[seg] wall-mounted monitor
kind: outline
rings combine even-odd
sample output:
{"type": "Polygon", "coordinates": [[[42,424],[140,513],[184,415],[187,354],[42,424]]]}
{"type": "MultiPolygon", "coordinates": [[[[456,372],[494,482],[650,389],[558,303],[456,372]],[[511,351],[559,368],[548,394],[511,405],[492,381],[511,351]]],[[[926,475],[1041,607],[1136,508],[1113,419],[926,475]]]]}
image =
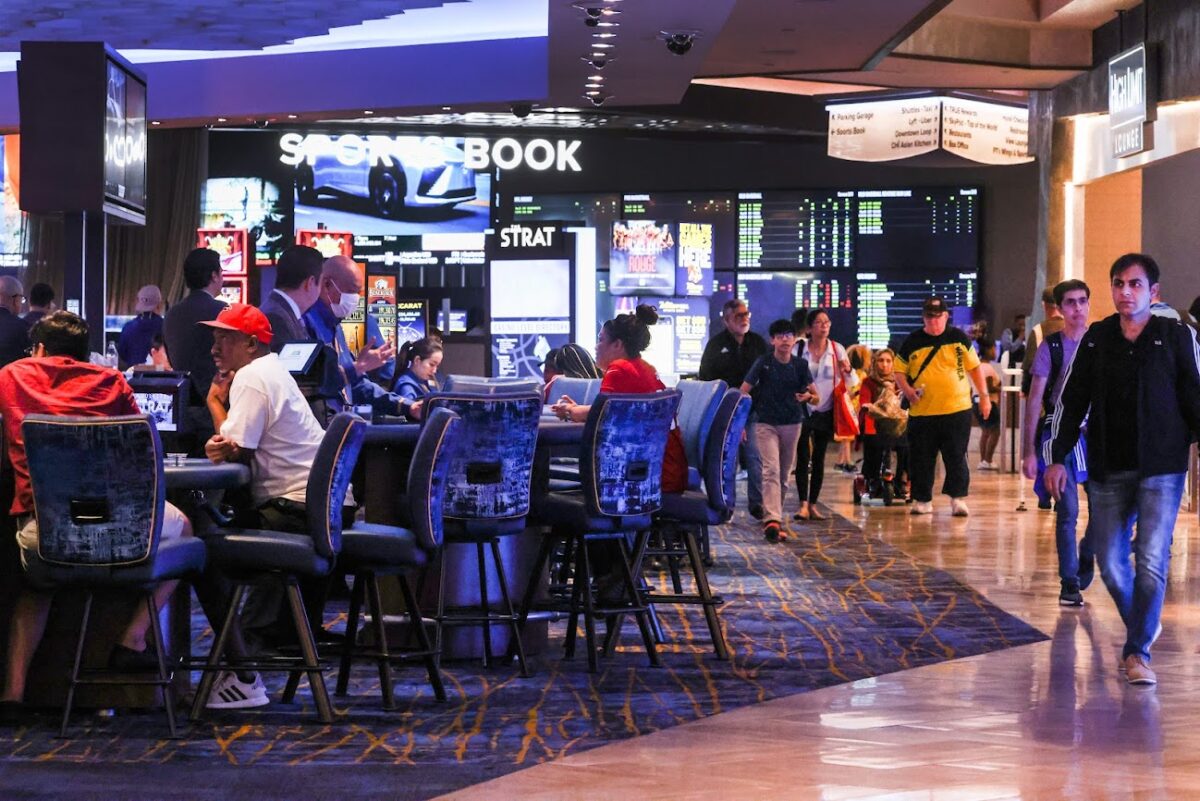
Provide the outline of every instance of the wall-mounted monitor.
{"type": "Polygon", "coordinates": [[[76,212],[103,212],[139,225],[145,222],[147,146],[147,86],[145,77],[103,42],[70,42],[26,41],[21,43],[21,57],[18,67],[18,89],[22,139],[20,204],[23,211],[39,213],[76,212]]]}
{"type": "Polygon", "coordinates": [[[739,194],[737,204],[738,235],[737,248],[737,266],[741,269],[793,270],[798,269],[832,270],[853,268],[855,192],[847,190],[745,191],[739,194]]]}
{"type": "MultiPolygon", "coordinates": [[[[858,341],[874,349],[898,345],[904,338],[923,325],[922,308],[924,300],[934,295],[942,297],[952,309],[969,309],[974,306],[978,296],[978,281],[976,272],[914,274],[910,271],[889,272],[859,272],[856,277],[857,293],[858,341]]],[[[957,319],[961,319],[965,312],[959,312],[957,319]]]]}
{"type": "Polygon", "coordinates": [[[975,187],[927,187],[891,189],[865,189],[856,191],[857,209],[855,270],[906,271],[920,277],[932,270],[975,272],[979,269],[981,213],[980,190],[975,187]]]}
{"type": "Polygon", "coordinates": [[[795,310],[821,308],[829,312],[832,325],[831,338],[843,344],[850,344],[857,341],[857,321],[854,302],[855,290],[851,275],[838,272],[747,272],[739,273],[737,281],[737,297],[745,300],[752,315],[751,328],[765,337],[771,323],[778,319],[790,319],[795,310]]]}

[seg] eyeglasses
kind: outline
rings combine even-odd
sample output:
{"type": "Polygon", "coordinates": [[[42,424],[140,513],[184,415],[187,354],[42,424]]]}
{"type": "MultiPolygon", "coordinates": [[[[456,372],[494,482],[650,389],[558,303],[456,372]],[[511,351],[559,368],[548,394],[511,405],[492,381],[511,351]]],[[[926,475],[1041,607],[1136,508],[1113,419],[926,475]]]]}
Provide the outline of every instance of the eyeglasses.
{"type": "Polygon", "coordinates": [[[736,312],[732,315],[734,319],[743,320],[749,319],[751,316],[751,312],[747,311],[741,312],[736,312]]]}

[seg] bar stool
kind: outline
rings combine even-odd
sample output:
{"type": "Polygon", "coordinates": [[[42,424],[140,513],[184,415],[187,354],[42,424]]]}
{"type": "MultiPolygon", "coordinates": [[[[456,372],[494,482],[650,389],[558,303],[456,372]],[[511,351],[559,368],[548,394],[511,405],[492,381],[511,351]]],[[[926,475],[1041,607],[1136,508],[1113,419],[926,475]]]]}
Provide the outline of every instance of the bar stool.
{"type": "Polygon", "coordinates": [[[406,486],[410,528],[358,522],[342,532],[342,549],[338,563],[354,579],[343,648],[335,693],[341,697],[346,694],[352,660],[356,657],[373,659],[378,667],[384,709],[392,710],[395,706],[391,668],[393,661],[418,658],[424,662],[436,699],[446,701],[446,695],[439,668],[440,652],[435,649],[407,576],[423,568],[441,550],[443,538],[442,510],[449,464],[449,445],[459,433],[460,418],[446,408],[434,408],[426,416],[421,434],[414,451],[406,486]],[[412,634],[417,639],[418,649],[399,652],[389,650],[379,584],[379,575],[393,575],[398,579],[405,603],[412,634]],[[360,648],[355,645],[364,594],[373,624],[375,641],[374,650],[360,648]]]}
{"type": "Polygon", "coordinates": [[[631,570],[627,537],[651,526],[651,515],[662,506],[661,473],[668,434],[679,403],[679,392],[669,391],[651,394],[600,394],[588,412],[580,458],[582,493],[553,493],[544,501],[539,515],[552,528],[543,538],[522,605],[521,626],[525,624],[549,556],[560,540],[569,539],[573,571],[566,644],[567,657],[573,656],[580,614],[584,619],[589,671],[597,671],[595,617],[634,613],[651,665],[659,664],[646,605],[631,570]],[[621,584],[619,598],[596,597],[589,544],[608,541],[616,552],[621,584]]]}
{"type": "Polygon", "coordinates": [[[440,652],[443,626],[482,626],[484,667],[493,662],[492,623],[505,623],[509,626],[522,677],[529,675],[517,624],[518,615],[511,598],[499,539],[524,532],[530,504],[531,480],[542,401],[538,392],[497,393],[484,395],[447,392],[430,396],[426,409],[449,409],[461,417],[460,429],[448,446],[450,462],[443,507],[445,545],[475,545],[479,593],[478,607],[447,607],[446,569],[452,558],[451,548],[444,548],[440,559],[436,646],[440,652]],[[489,548],[504,608],[495,613],[490,608],[486,552],[489,548]]]}
{"type": "Polygon", "coordinates": [[[290,676],[282,698],[287,703],[293,697],[301,675],[307,675],[321,722],[332,723],[333,714],[315,644],[298,585],[298,576],[322,577],[330,574],[341,548],[343,503],[365,435],[366,422],[350,414],[340,413],[331,420],[317,452],[306,488],[307,533],[299,533],[227,528],[208,542],[210,556],[233,580],[235,587],[232,601],[209,654],[191,712],[191,720],[199,720],[210,696],[217,671],[229,669],[287,672],[290,676]],[[283,580],[301,650],[301,657],[228,664],[222,660],[228,636],[250,585],[265,580],[283,580]]]}
{"type": "Polygon", "coordinates": [[[30,414],[22,424],[38,526],[38,552],[25,567],[32,585],[44,588],[81,587],[86,595],[59,736],[66,737],[76,689],[79,685],[114,684],[161,686],[170,737],[176,737],[173,696],[154,591],[156,584],[201,572],[205,563],[205,542],[192,537],[160,542],[166,497],[161,442],[151,417],[144,415],[109,417],[71,417],[30,414]],[[154,678],[115,680],[110,674],[117,672],[81,669],[94,592],[118,588],[136,590],[142,594],[149,614],[151,642],[158,659],[154,678]]]}

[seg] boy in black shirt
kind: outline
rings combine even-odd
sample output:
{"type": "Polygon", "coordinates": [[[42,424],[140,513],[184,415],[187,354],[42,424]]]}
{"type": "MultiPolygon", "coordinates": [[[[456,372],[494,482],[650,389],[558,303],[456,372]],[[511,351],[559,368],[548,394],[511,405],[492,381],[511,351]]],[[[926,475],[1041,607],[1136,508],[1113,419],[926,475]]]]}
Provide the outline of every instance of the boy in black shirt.
{"type": "Polygon", "coordinates": [[[795,340],[795,329],[790,321],[781,319],[772,323],[769,329],[773,351],[757,359],[747,373],[740,390],[747,395],[756,388],[753,407],[754,421],[749,435],[755,439],[760,456],[763,503],[764,537],[770,542],[778,542],[787,538],[781,528],[784,477],[790,474],[802,423],[807,414],[806,403],[818,403],[818,397],[806,360],[793,357],[792,350],[795,340]]]}

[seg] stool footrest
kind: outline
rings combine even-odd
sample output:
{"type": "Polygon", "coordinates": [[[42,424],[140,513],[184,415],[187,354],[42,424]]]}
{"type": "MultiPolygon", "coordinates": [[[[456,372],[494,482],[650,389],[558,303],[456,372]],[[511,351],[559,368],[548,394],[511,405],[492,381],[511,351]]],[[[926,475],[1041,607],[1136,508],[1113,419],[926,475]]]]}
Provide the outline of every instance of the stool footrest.
{"type": "Polygon", "coordinates": [[[647,603],[672,603],[719,606],[724,604],[724,599],[720,596],[713,596],[710,600],[706,600],[701,596],[697,594],[662,594],[645,592],[643,593],[647,603]]]}

